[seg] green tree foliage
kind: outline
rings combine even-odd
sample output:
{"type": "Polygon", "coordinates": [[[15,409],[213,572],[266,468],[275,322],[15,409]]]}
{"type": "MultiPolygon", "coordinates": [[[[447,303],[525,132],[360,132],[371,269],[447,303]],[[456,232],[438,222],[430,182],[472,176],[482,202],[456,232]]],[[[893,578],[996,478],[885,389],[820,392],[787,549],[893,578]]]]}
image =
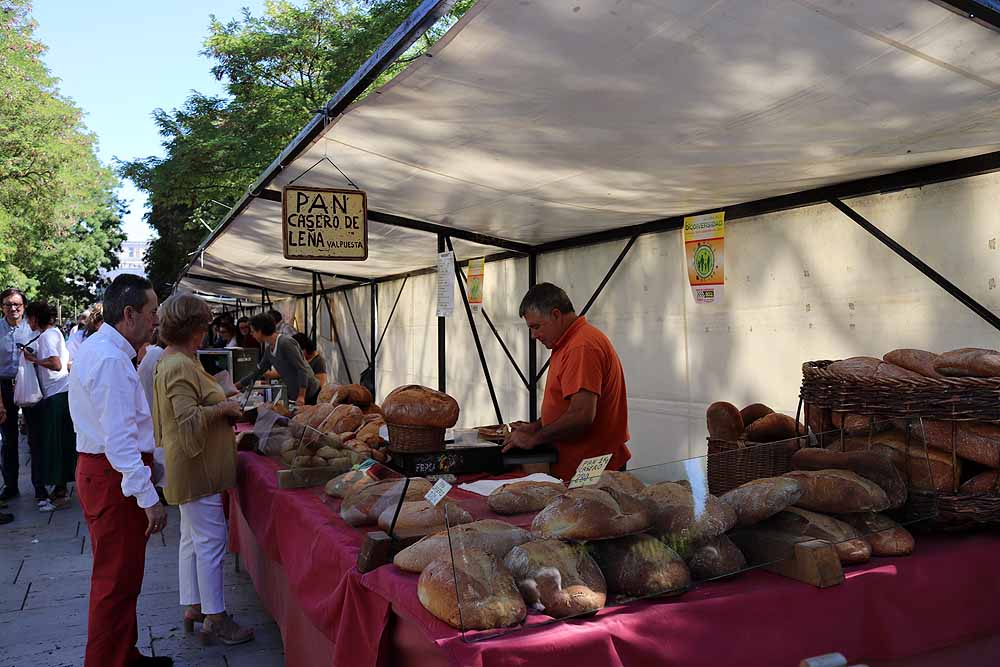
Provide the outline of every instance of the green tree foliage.
{"type": "Polygon", "coordinates": [[[27,0],[0,0],[0,287],[17,286],[34,298],[85,300],[94,298],[101,270],[117,267],[116,251],[124,239],[121,229],[122,204],[113,194],[118,182],[112,170],[101,166],[95,154],[95,137],[84,128],[81,111],[69,100],[58,94],[57,79],[51,76],[41,59],[46,48],[33,36],[35,27],[27,0]]]}
{"type": "MultiPolygon", "coordinates": [[[[146,253],[147,272],[158,290],[165,293],[207,232],[206,224],[213,227],[303,126],[322,107],[405,18],[420,4],[420,0],[308,0],[298,3],[271,1],[258,17],[245,10],[239,18],[224,22],[212,15],[203,53],[213,60],[212,73],[226,85],[227,97],[213,97],[194,92],[181,108],[172,111],[156,110],[153,116],[163,138],[165,156],[141,158],[119,164],[119,172],[149,194],[150,211],[147,220],[157,234],[146,253]]],[[[381,85],[430,47],[475,1],[459,0],[449,13],[372,86],[381,85]]]]}

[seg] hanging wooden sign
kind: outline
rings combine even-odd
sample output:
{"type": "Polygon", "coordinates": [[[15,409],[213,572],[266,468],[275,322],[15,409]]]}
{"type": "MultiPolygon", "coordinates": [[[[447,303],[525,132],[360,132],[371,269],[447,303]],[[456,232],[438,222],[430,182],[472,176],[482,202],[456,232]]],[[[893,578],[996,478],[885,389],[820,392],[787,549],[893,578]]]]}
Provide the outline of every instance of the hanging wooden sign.
{"type": "Polygon", "coordinates": [[[283,254],[286,259],[341,260],[364,261],[368,256],[368,233],[366,192],[357,190],[301,187],[291,186],[283,188],[282,213],[283,254]]]}

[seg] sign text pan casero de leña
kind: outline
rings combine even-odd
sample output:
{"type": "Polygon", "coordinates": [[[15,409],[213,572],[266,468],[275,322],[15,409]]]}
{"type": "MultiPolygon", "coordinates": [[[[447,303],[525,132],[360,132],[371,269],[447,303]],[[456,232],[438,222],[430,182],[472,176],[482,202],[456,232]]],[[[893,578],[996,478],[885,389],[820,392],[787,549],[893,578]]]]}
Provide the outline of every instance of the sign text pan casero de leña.
{"type": "Polygon", "coordinates": [[[283,187],[282,212],[283,252],[286,259],[366,260],[368,255],[368,233],[366,192],[354,190],[299,187],[283,187]]]}

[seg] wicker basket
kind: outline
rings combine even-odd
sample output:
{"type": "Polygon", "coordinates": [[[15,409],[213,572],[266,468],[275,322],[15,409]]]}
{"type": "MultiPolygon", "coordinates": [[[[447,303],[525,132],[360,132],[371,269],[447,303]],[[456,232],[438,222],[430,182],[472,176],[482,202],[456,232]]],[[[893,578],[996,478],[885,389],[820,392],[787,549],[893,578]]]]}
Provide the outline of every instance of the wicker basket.
{"type": "Polygon", "coordinates": [[[445,428],[406,425],[387,423],[389,435],[389,451],[399,453],[429,453],[445,450],[445,428]]]}
{"type": "Polygon", "coordinates": [[[791,470],[791,456],[801,443],[796,440],[773,443],[749,443],[745,441],[732,441],[708,438],[707,471],[709,490],[712,495],[719,496],[745,483],[756,479],[779,476],[791,470]]]}

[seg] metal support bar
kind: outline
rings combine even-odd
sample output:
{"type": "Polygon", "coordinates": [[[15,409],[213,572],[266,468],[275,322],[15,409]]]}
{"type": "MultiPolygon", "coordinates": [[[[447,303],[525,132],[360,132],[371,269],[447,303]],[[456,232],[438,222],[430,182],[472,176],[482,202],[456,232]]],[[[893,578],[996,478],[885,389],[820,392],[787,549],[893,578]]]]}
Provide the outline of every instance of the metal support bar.
{"type": "Polygon", "coordinates": [[[377,359],[376,351],[377,347],[376,336],[377,338],[377,329],[378,287],[377,283],[373,282],[370,285],[370,303],[371,307],[370,318],[370,348],[372,352],[370,359],[371,385],[373,400],[377,400],[377,395],[376,391],[377,385],[376,379],[377,359]]]}
{"type": "Polygon", "coordinates": [[[346,305],[353,325],[360,345],[365,356],[366,362],[370,367],[371,364],[371,359],[365,346],[364,341],[356,321],[348,296],[344,294],[344,300],[346,305]]]}
{"type": "MultiPolygon", "coordinates": [[[[315,293],[315,277],[313,277],[313,288],[311,292],[303,297],[304,327],[303,325],[302,330],[308,337],[310,330],[310,316],[312,308],[311,307],[310,299],[315,293]]],[[[295,306],[295,311],[297,312],[298,301],[296,299],[295,306]]]]}
{"type": "Polygon", "coordinates": [[[312,321],[312,333],[311,337],[314,342],[318,342],[317,331],[318,333],[318,322],[319,318],[318,305],[317,282],[318,276],[315,272],[312,276],[312,295],[311,299],[312,321]]]}
{"type": "Polygon", "coordinates": [[[365,284],[369,283],[371,279],[343,274],[328,273],[299,267],[287,266],[284,269],[318,275],[365,284]]]}
{"type": "MultiPolygon", "coordinates": [[[[332,308],[327,297],[323,294],[322,299],[326,306],[330,321],[332,334],[337,344],[346,373],[350,384],[354,384],[351,374],[349,365],[336,325],[336,319],[332,311],[332,308]]],[[[322,277],[318,276],[319,285],[321,289],[323,288],[322,277]]]]}
{"type": "Polygon", "coordinates": [[[385,324],[382,329],[382,332],[375,347],[375,356],[376,358],[381,347],[382,343],[395,312],[400,299],[408,279],[404,277],[404,279],[385,324]]]}
{"type": "Polygon", "coordinates": [[[369,210],[367,219],[383,224],[411,229],[430,233],[443,234],[450,238],[454,238],[525,254],[531,253],[532,249],[531,245],[467,230],[454,228],[434,223],[417,220],[393,214],[369,210]]]}
{"type": "MultiPolygon", "coordinates": [[[[193,280],[197,280],[250,289],[252,290],[261,289],[258,284],[248,283],[220,277],[208,276],[194,274],[187,277],[193,280]]],[[[277,293],[292,296],[299,296],[290,292],[286,292],[279,290],[271,290],[277,293]]]]}
{"type": "Polygon", "coordinates": [[[1000,330],[1000,318],[992,312],[952,283],[858,213],[838,199],[831,198],[828,202],[835,207],[873,236],[964,305],[996,329],[1000,330]]]}
{"type": "MultiPolygon", "coordinates": [[[[585,316],[604,288],[616,271],[639,237],[636,235],[631,238],[622,250],[582,310],[578,315],[585,316]]],[[[535,379],[536,384],[546,371],[550,363],[550,359],[545,362],[535,379]]]]}
{"type": "MultiPolygon", "coordinates": [[[[492,332],[495,338],[511,363],[515,371],[525,386],[528,387],[529,383],[498,331],[489,317],[485,308],[481,308],[482,315],[492,332]]],[[[460,268],[458,271],[459,279],[463,284],[467,281],[463,271],[460,268]]]]}
{"type": "MultiPolygon", "coordinates": [[[[494,407],[496,416],[499,424],[503,424],[504,421],[482,344],[474,318],[463,280],[457,280],[459,288],[481,364],[494,407]]],[[[444,237],[449,251],[454,252],[452,243],[449,237],[444,237]]]]}
{"type": "MultiPolygon", "coordinates": [[[[528,348],[529,360],[528,374],[531,379],[529,386],[529,419],[532,423],[538,419],[538,368],[537,341],[531,336],[529,330],[528,339],[528,348]]],[[[528,277],[529,289],[537,284],[537,255],[533,254],[528,256],[528,277]]]]}
{"type": "MultiPolygon", "coordinates": [[[[446,360],[446,318],[438,316],[437,321],[438,355],[438,390],[442,392],[446,392],[446,377],[447,373],[446,360]]],[[[442,234],[438,234],[437,241],[438,249],[438,253],[443,253],[446,249],[445,238],[442,234]]]]}
{"type": "Polygon", "coordinates": [[[930,0],[935,3],[962,15],[988,28],[995,30],[1000,30],[1000,12],[996,7],[996,3],[985,0],[930,0]]]}

